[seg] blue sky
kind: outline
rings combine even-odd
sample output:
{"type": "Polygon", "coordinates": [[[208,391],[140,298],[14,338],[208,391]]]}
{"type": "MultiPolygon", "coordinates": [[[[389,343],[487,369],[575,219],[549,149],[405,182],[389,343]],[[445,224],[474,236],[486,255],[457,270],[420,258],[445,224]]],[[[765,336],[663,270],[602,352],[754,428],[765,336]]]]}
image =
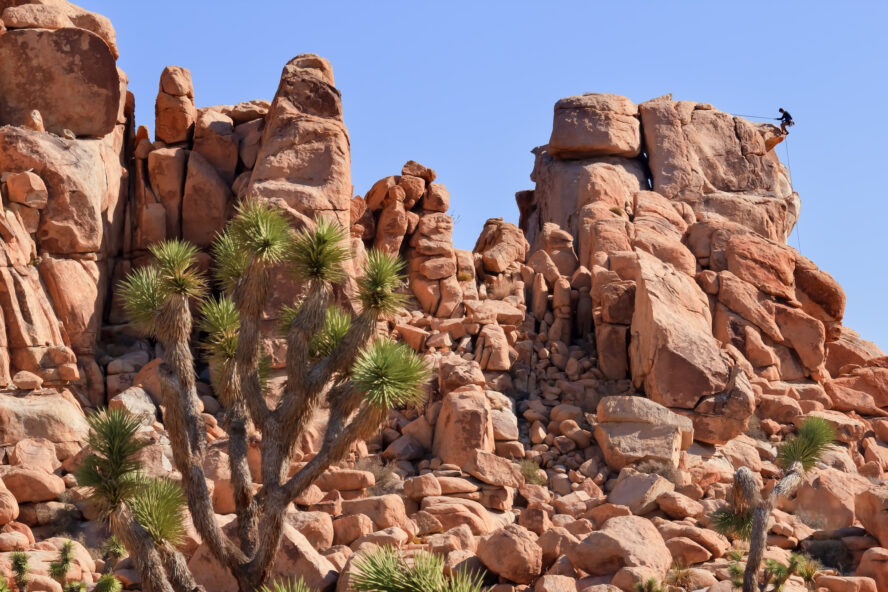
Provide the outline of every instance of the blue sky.
{"type": "Polygon", "coordinates": [[[343,101],[352,147],[352,176],[356,194],[364,194],[376,179],[398,172],[408,158],[432,167],[451,192],[451,212],[457,221],[453,238],[458,247],[471,249],[485,219],[498,216],[517,222],[514,191],[531,188],[532,148],[549,140],[553,103],[560,97],[587,92],[609,92],[625,95],[638,102],[670,92],[678,99],[702,101],[736,114],[771,115],[781,106],[791,111],[797,122],[787,143],[777,148],[782,161],[789,157],[795,187],[802,197],[802,217],[790,243],[841,282],[848,296],[845,323],[888,351],[888,317],[882,313],[888,281],[886,272],[888,195],[877,173],[886,169],[884,145],[888,129],[884,113],[888,48],[883,28],[888,19],[888,2],[776,2],[458,1],[253,1],[153,0],[149,2],[81,0],[81,5],[110,17],[117,31],[121,66],[127,73],[136,99],[138,123],[153,127],[153,107],[160,71],[170,63],[191,69],[198,107],[274,96],[282,66],[296,54],[313,51],[331,60],[343,101]]]}

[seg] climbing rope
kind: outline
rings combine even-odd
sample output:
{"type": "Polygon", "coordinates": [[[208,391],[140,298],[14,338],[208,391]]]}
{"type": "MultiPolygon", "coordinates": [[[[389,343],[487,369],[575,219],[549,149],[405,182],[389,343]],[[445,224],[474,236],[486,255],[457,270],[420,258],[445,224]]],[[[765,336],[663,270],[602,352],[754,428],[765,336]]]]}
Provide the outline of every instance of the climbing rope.
{"type": "MultiPolygon", "coordinates": [[[[788,136],[786,136],[783,143],[785,148],[787,167],[790,179],[791,189],[794,191],[792,176],[790,154],[788,144],[788,136]]],[[[795,227],[797,242],[798,251],[801,253],[800,233],[800,217],[797,221],[795,227]]]]}
{"type": "Polygon", "coordinates": [[[776,120],[780,118],[769,117],[763,116],[759,116],[743,114],[732,114],[735,116],[751,118],[763,119],[767,119],[776,120]]]}

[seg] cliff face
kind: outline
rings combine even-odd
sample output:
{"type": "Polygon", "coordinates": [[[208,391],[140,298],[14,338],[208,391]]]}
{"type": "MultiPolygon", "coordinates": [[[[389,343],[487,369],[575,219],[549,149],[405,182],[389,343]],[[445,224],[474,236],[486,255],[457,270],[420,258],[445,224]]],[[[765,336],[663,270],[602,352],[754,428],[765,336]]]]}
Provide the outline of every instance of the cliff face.
{"type": "MultiPolygon", "coordinates": [[[[296,504],[275,575],[304,575],[317,589],[345,589],[352,551],[368,543],[432,549],[454,569],[485,567],[499,590],[603,590],[607,584],[626,590],[649,577],[663,579],[672,566],[692,567],[686,589],[727,587],[730,541],[712,531],[709,514],[727,503],[733,470],[749,466],[766,489],[775,483],[777,448],[807,416],[823,417],[835,427],[839,441],[791,499],[781,500],[768,536],[770,556],[785,561],[791,549],[816,555],[843,574],[817,579],[827,590],[888,589],[888,356],[842,324],[846,296],[832,277],[785,243],[799,215],[800,200],[773,149],[783,138],[773,125],[754,124],[704,104],[661,97],[638,105],[617,95],[587,94],[557,101],[549,143],[536,148],[532,190],[517,193],[520,225],[488,219],[472,252],[453,248],[449,193],[433,170],[412,160],[356,197],[351,183],[349,140],[330,63],[305,53],[286,63],[274,99],[198,108],[189,70],[171,65],[160,74],[153,139],[133,120],[133,98],[119,69],[113,28],[108,20],[60,0],[0,0],[0,321],[0,573],[8,572],[8,550],[26,548],[39,578],[54,558],[60,519],[89,547],[100,547],[105,532],[72,475],[88,434],[83,409],[125,407],[144,419],[146,472],[175,477],[157,391],[162,352],[129,327],[112,288],[131,270],[149,261],[148,247],[170,237],[194,242],[208,268],[210,245],[242,199],[268,200],[284,211],[297,229],[324,215],[348,228],[354,263],[372,247],[401,255],[407,262],[409,309],[378,328],[422,352],[439,373],[425,408],[393,412],[381,434],[358,447],[349,463],[330,471],[296,504]]],[[[205,465],[219,522],[230,525],[234,505],[221,405],[203,371],[199,387],[210,448],[205,465]]],[[[198,581],[214,591],[236,587],[195,535],[183,547],[198,581]]],[[[278,273],[265,323],[273,368],[282,362],[282,347],[272,330],[280,305],[292,304],[301,287],[278,273]]],[[[297,461],[309,458],[319,445],[317,428],[300,443],[297,461]]],[[[77,564],[87,582],[101,569],[84,551],[77,564]]],[[[131,589],[140,585],[126,561],[116,571],[131,589]]]]}

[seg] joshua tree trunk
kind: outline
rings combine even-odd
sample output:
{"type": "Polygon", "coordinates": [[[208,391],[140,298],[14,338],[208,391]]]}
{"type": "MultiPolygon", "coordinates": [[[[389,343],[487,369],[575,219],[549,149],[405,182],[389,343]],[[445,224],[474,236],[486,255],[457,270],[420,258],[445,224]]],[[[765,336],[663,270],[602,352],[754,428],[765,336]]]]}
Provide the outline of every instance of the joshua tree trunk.
{"type": "Polygon", "coordinates": [[[135,558],[134,563],[140,576],[142,587],[145,592],[176,592],[170,584],[165,573],[162,560],[149,533],[135,520],[126,504],[121,504],[110,513],[110,526],[113,533],[124,545],[135,558]]]}
{"type": "Polygon", "coordinates": [[[758,592],[758,577],[766,545],[769,519],[779,497],[791,495],[801,483],[804,473],[804,468],[801,462],[794,462],[789,468],[784,476],[773,489],[769,496],[754,506],[752,533],[750,539],[750,546],[744,573],[742,592],[758,592]]]}
{"type": "Polygon", "coordinates": [[[157,549],[162,561],[170,583],[176,592],[205,592],[204,588],[196,583],[192,575],[182,554],[169,543],[165,542],[158,546],[157,549]]]}

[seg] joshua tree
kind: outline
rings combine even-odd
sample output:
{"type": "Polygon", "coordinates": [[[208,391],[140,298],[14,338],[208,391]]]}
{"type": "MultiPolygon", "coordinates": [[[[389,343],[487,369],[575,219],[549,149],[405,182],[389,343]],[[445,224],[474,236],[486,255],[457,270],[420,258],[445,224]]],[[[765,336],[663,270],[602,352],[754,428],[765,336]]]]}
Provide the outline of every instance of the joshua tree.
{"type": "Polygon", "coordinates": [[[444,575],[444,557],[423,552],[416,553],[408,563],[394,548],[382,547],[355,561],[354,571],[350,573],[350,586],[356,592],[482,592],[482,584],[483,574],[470,574],[458,571],[454,572],[448,577],[444,575]]]}
{"type": "MultiPolygon", "coordinates": [[[[350,257],[344,230],[322,218],[309,228],[294,233],[280,211],[251,200],[241,206],[213,247],[215,274],[222,292],[218,297],[208,297],[208,282],[196,266],[196,248],[182,241],[167,241],[150,248],[156,263],[136,270],[122,285],[123,302],[132,322],[156,338],[163,348],[165,363],[159,368],[165,423],[188,508],[196,530],[217,560],[231,572],[243,592],[253,592],[267,582],[272,562],[280,546],[286,509],[323,471],[346,456],[355,442],[373,437],[392,408],[420,399],[430,373],[419,356],[407,347],[376,336],[378,320],[396,312],[405,297],[395,291],[401,286],[403,264],[397,257],[370,250],[357,283],[356,299],[343,309],[337,305],[333,289],[347,280],[343,266],[350,257]],[[190,344],[195,327],[191,305],[199,302],[201,329],[215,389],[224,406],[231,476],[236,508],[238,545],[226,536],[217,524],[203,469],[207,443],[196,390],[195,362],[190,344]],[[271,273],[282,266],[289,269],[301,284],[303,297],[281,312],[282,330],[286,337],[286,380],[280,400],[271,405],[264,395],[264,367],[260,325],[268,300],[271,273]],[[320,451],[296,473],[288,477],[295,448],[315,410],[323,401],[331,410],[320,451]],[[262,490],[255,495],[246,456],[248,425],[260,432],[262,490]]],[[[185,570],[183,557],[171,545],[153,540],[138,541],[115,532],[137,563],[163,560],[163,572],[142,576],[159,590],[188,590],[189,578],[176,583],[174,573],[185,570]],[[150,556],[139,551],[139,542],[153,542],[150,556]]],[[[144,527],[141,517],[132,512],[126,517],[144,527]]]]}
{"type": "Polygon", "coordinates": [[[19,592],[25,592],[28,587],[28,576],[30,569],[29,559],[27,554],[22,551],[16,551],[11,554],[11,569],[13,576],[13,580],[19,592]]]}
{"type": "MultiPolygon", "coordinates": [[[[766,498],[762,498],[751,470],[746,467],[740,467],[735,474],[733,489],[733,502],[731,507],[718,510],[712,515],[714,528],[723,534],[749,540],[750,546],[743,577],[743,592],[755,592],[759,582],[759,574],[767,539],[768,521],[779,497],[791,495],[800,485],[805,473],[812,468],[835,438],[834,431],[830,424],[821,418],[809,417],[800,426],[798,436],[786,442],[779,451],[778,461],[783,470],[783,476],[766,498]]],[[[761,591],[769,584],[767,578],[761,591]]]]}
{"type": "MultiPolygon", "coordinates": [[[[133,557],[145,587],[154,592],[170,592],[197,588],[184,565],[184,558],[171,546],[180,540],[183,534],[184,498],[178,484],[168,480],[151,479],[140,473],[141,466],[135,455],[147,444],[137,438],[141,422],[121,409],[97,412],[88,418],[91,429],[87,444],[91,451],[77,471],[78,483],[92,489],[92,497],[109,523],[115,540],[121,541],[133,557]]],[[[111,548],[109,554],[117,554],[119,550],[111,548]]]]}

